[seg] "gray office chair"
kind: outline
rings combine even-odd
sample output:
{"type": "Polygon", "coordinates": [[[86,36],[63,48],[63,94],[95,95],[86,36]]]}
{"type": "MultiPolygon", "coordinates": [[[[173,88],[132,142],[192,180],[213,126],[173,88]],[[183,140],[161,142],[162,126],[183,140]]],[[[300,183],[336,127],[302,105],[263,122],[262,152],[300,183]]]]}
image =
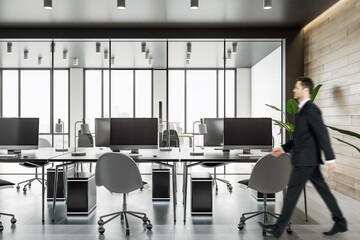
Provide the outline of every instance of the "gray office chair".
{"type": "Polygon", "coordinates": [[[169,143],[168,130],[164,130],[162,136],[162,140],[160,146],[161,147],[169,147],[167,146],[174,147],[179,147],[180,142],[178,134],[176,130],[172,129],[170,129],[170,146],[169,143]]]}
{"type": "Polygon", "coordinates": [[[145,213],[129,211],[127,209],[126,194],[139,188],[143,187],[143,183],[141,177],[140,172],[136,164],[133,159],[126,155],[121,153],[104,153],[98,160],[96,166],[95,176],[96,186],[103,186],[111,192],[116,193],[123,193],[123,207],[122,211],[117,212],[101,216],[98,222],[99,227],[98,228],[99,233],[102,234],[105,232],[104,226],[105,224],[119,216],[121,217],[121,220],[125,219],[126,227],[126,236],[130,236],[129,223],[128,225],[127,214],[141,219],[145,223],[148,230],[152,230],[152,225],[150,221],[147,217],[145,213]],[[108,218],[106,217],[110,217],[108,220],[104,221],[103,218],[108,218]]]}
{"type": "MultiPolygon", "coordinates": [[[[28,191],[27,190],[27,186],[30,187],[31,187],[32,182],[36,180],[41,184],[42,184],[42,179],[38,177],[38,168],[48,164],[48,162],[43,162],[35,161],[37,162],[27,161],[29,162],[25,162],[18,164],[24,167],[31,168],[35,168],[35,177],[18,183],[16,187],[17,190],[21,189],[20,188],[20,184],[27,182],[24,186],[23,189],[24,192],[28,191]]],[[[39,148],[51,148],[52,146],[50,142],[47,139],[39,138],[39,148]]],[[[45,185],[47,183],[46,179],[45,181],[45,185]]]]}
{"type": "MultiPolygon", "coordinates": [[[[264,223],[268,222],[267,221],[267,215],[274,216],[272,217],[278,218],[279,214],[267,211],[267,194],[274,193],[284,190],[289,182],[292,169],[291,160],[289,155],[285,154],[280,155],[279,157],[275,157],[270,154],[268,154],[257,161],[251,174],[250,179],[244,180],[240,183],[252,189],[264,194],[264,201],[263,205],[264,207],[263,211],[243,213],[240,219],[238,226],[239,230],[243,230],[245,223],[245,221],[261,214],[264,214],[264,223]],[[244,217],[249,214],[251,216],[244,217]]],[[[288,224],[287,232],[292,233],[291,223],[288,224]]],[[[265,238],[266,232],[263,229],[262,233],[265,238]]]]}
{"type": "Polygon", "coordinates": [[[215,184],[216,193],[218,193],[218,187],[217,180],[222,182],[226,184],[229,191],[232,192],[233,187],[232,186],[230,182],[224,179],[217,178],[216,172],[216,168],[222,166],[224,166],[224,163],[208,162],[206,162],[199,165],[206,168],[213,168],[214,170],[213,184],[215,184]]]}
{"type": "MultiPolygon", "coordinates": [[[[1,190],[3,188],[9,188],[13,187],[14,183],[10,182],[9,182],[5,180],[0,179],[0,186],[1,190]]],[[[15,218],[13,214],[4,213],[0,212],[0,216],[2,215],[6,216],[10,216],[12,217],[10,221],[13,224],[15,224],[17,220],[15,218]]],[[[4,228],[1,221],[0,222],[0,232],[2,232],[4,228]]]]}

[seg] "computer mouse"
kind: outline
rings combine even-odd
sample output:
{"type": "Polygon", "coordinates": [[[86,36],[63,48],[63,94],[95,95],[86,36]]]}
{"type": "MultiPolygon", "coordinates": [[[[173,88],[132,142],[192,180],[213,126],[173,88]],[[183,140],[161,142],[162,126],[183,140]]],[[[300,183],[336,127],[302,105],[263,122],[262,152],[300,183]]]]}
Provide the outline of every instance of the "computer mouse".
{"type": "Polygon", "coordinates": [[[157,155],[153,155],[153,157],[157,157],[157,155]]]}
{"type": "Polygon", "coordinates": [[[28,158],[28,156],[23,156],[23,158],[28,158]]]}

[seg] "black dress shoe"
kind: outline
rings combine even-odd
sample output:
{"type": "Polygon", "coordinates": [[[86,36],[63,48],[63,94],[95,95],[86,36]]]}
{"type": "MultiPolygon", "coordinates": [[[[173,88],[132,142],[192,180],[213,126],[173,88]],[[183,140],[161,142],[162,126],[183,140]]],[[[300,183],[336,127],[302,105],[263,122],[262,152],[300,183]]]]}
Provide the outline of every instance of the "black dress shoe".
{"type": "Polygon", "coordinates": [[[345,223],[335,223],[331,230],[327,232],[323,232],[323,234],[328,235],[333,235],[339,232],[345,232],[349,229],[347,229],[347,224],[345,223]]]}
{"type": "Polygon", "coordinates": [[[282,234],[278,231],[276,230],[275,225],[266,225],[261,222],[258,222],[262,229],[266,232],[270,234],[271,234],[277,238],[279,238],[282,234]]]}

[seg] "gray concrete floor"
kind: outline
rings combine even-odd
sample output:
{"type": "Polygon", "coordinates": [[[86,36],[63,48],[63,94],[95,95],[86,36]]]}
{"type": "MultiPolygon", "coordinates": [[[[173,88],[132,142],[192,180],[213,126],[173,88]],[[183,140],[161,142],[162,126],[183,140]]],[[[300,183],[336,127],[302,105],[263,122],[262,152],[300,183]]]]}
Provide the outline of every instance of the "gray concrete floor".
{"type": "MultiPolygon", "coordinates": [[[[256,217],[247,221],[244,231],[239,231],[237,227],[241,213],[251,211],[262,210],[262,203],[257,201],[252,197],[250,189],[243,189],[238,186],[237,181],[248,178],[248,175],[239,175],[232,172],[247,172],[237,166],[228,165],[227,172],[232,173],[225,176],[232,183],[234,188],[232,194],[227,190],[226,185],[219,182],[219,191],[217,195],[213,192],[213,215],[200,217],[191,216],[188,210],[185,224],[183,221],[182,186],[182,176],[178,174],[178,203],[176,208],[178,221],[174,224],[172,202],[152,202],[151,197],[151,175],[146,174],[151,171],[151,165],[141,166],[144,180],[150,182],[150,188],[128,194],[128,210],[146,212],[154,227],[152,231],[146,231],[141,220],[129,216],[130,229],[131,233],[129,239],[194,239],[198,240],[221,239],[263,239],[261,230],[257,223],[263,217],[256,217]]],[[[97,189],[97,208],[88,216],[83,217],[75,216],[66,216],[66,207],[64,202],[60,202],[57,206],[55,224],[51,223],[50,215],[53,207],[49,201],[46,205],[46,223],[41,225],[41,185],[35,182],[26,194],[13,188],[0,190],[0,211],[14,213],[18,221],[15,225],[11,225],[9,217],[0,217],[5,229],[0,235],[0,239],[42,239],[46,240],[69,239],[125,239],[125,225],[120,223],[120,219],[116,219],[104,226],[106,230],[105,235],[99,235],[97,229],[97,219],[102,215],[121,210],[122,204],[122,194],[112,194],[102,187],[97,189]]],[[[294,232],[292,235],[284,234],[281,239],[359,239],[360,229],[360,202],[350,198],[340,193],[333,191],[349,224],[349,231],[332,237],[323,237],[322,232],[330,229],[332,225],[330,214],[321,198],[311,184],[307,185],[309,222],[305,224],[303,197],[300,198],[292,218],[294,232]]],[[[276,201],[268,204],[270,210],[280,211],[282,204],[282,196],[279,192],[276,196],[276,201]]],[[[0,178],[16,182],[29,177],[25,175],[0,175],[0,178]]],[[[225,177],[221,173],[218,177],[225,177]]],[[[270,222],[274,221],[270,216],[270,222]]],[[[221,168],[217,171],[222,172],[221,168]]]]}

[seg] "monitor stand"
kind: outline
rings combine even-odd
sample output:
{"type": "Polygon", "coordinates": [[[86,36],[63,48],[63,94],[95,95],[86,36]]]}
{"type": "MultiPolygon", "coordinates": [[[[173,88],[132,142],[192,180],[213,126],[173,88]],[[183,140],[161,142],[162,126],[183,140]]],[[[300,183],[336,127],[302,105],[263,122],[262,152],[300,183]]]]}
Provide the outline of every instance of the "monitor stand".
{"type": "Polygon", "coordinates": [[[159,148],[160,151],[172,151],[172,148],[168,147],[163,147],[165,148],[159,148]]]}
{"type": "Polygon", "coordinates": [[[131,152],[129,154],[130,157],[138,157],[142,155],[140,154],[139,153],[139,149],[131,149],[131,152]]]}
{"type": "Polygon", "coordinates": [[[250,150],[251,149],[243,149],[243,153],[238,154],[240,157],[253,155],[250,150]]]}
{"type": "Polygon", "coordinates": [[[11,150],[9,148],[7,151],[8,155],[14,155],[15,154],[20,155],[21,154],[21,150],[19,149],[15,150],[11,150]]]}

